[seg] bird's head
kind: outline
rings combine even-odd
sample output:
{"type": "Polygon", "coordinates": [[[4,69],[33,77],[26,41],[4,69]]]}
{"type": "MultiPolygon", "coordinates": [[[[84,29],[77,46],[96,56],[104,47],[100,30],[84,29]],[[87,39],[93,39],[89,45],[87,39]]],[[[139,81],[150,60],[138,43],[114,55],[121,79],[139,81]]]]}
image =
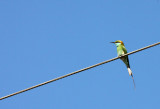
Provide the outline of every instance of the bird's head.
{"type": "Polygon", "coordinates": [[[110,42],[113,43],[117,46],[122,45],[124,46],[124,43],[120,40],[118,40],[114,42],[110,42]]]}

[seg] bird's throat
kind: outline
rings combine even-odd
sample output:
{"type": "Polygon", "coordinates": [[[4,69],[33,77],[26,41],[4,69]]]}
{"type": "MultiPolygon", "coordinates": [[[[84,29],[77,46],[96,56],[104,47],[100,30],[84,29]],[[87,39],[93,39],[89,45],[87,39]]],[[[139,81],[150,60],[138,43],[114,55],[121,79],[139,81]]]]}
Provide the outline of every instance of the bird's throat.
{"type": "Polygon", "coordinates": [[[117,47],[122,44],[120,43],[116,43],[115,44],[117,47]]]}

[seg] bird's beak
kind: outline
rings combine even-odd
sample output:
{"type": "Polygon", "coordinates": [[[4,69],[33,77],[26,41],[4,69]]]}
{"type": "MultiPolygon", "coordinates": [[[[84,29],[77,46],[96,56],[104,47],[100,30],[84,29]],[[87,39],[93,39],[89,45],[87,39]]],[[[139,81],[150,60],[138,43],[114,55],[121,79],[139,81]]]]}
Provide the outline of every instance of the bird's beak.
{"type": "Polygon", "coordinates": [[[114,42],[109,42],[112,43],[116,43],[114,42]]]}

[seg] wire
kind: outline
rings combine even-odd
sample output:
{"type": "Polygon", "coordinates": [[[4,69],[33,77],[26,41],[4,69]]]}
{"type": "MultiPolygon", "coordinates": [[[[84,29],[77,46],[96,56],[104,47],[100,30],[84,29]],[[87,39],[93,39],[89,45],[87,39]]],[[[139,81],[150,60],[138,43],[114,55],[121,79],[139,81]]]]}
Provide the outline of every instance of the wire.
{"type": "Polygon", "coordinates": [[[47,84],[61,79],[67,77],[78,73],[92,68],[96,67],[109,62],[116,60],[124,56],[133,54],[134,53],[144,50],[149,48],[160,44],[160,42],[156,42],[158,43],[153,44],[137,50],[133,51],[122,56],[116,57],[105,61],[91,66],[87,67],[71,73],[61,76],[51,80],[47,81],[31,87],[25,89],[11,94],[5,96],[0,98],[0,100],[2,100],[15,95],[25,92],[38,87],[42,86],[47,84]]]}

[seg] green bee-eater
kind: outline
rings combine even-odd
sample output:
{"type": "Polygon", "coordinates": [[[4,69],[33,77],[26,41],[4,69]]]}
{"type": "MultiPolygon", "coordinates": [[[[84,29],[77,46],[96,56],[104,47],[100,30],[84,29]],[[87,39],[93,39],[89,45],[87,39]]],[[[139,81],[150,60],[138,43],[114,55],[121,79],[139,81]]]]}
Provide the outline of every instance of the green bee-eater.
{"type": "MultiPolygon", "coordinates": [[[[118,56],[121,56],[127,53],[127,51],[125,47],[123,42],[120,40],[118,40],[114,42],[110,42],[113,43],[116,45],[117,49],[118,56]]],[[[135,88],[135,85],[132,71],[131,71],[129,62],[128,55],[120,58],[125,64],[128,70],[130,77],[131,75],[133,80],[134,86],[135,88]]]]}

